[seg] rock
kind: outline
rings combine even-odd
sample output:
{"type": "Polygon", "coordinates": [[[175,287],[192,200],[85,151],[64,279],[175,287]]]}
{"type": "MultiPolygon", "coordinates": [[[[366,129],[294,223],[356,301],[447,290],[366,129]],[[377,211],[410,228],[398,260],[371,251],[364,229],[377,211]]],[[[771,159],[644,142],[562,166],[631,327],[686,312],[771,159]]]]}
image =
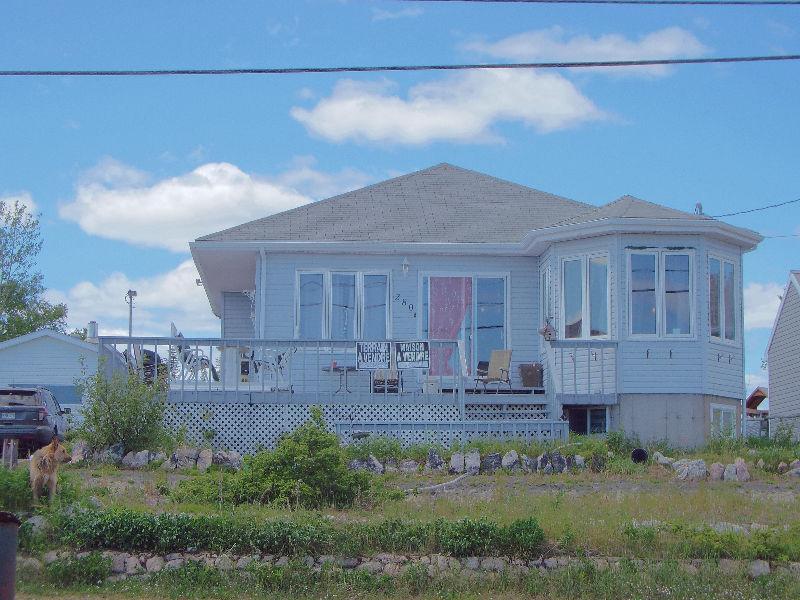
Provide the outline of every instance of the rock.
{"type": "Polygon", "coordinates": [[[740,482],[744,482],[749,481],[751,477],[746,463],[742,458],[737,458],[735,461],[736,480],[740,482]]]}
{"type": "Polygon", "coordinates": [[[464,454],[460,452],[454,452],[451,456],[448,472],[451,474],[460,474],[464,472],[465,468],[465,463],[464,454]]]}
{"type": "Polygon", "coordinates": [[[17,557],[17,568],[20,570],[38,574],[42,571],[43,567],[42,562],[35,558],[31,557],[17,557]]]}
{"type": "Polygon", "coordinates": [[[777,472],[780,474],[786,473],[790,470],[788,465],[784,462],[780,462],[777,467],[777,472]]]}
{"type": "Polygon", "coordinates": [[[145,467],[150,463],[151,457],[151,452],[147,450],[143,450],[139,452],[130,452],[123,457],[122,461],[122,465],[128,468],[135,469],[140,469],[145,467]]]}
{"type": "Polygon", "coordinates": [[[167,455],[162,451],[158,451],[150,456],[150,462],[153,463],[162,463],[168,459],[167,455]]]}
{"type": "Polygon", "coordinates": [[[553,467],[553,473],[563,473],[567,468],[567,462],[564,456],[562,456],[559,452],[555,451],[551,453],[549,459],[550,463],[553,467]]]}
{"type": "Polygon", "coordinates": [[[163,558],[159,556],[154,556],[146,560],[145,568],[148,573],[153,573],[161,571],[164,568],[165,562],[163,558]]]}
{"type": "Polygon", "coordinates": [[[124,572],[128,575],[134,575],[142,572],[143,568],[137,556],[133,556],[129,555],[125,560],[125,570],[124,572]]]}
{"type": "Polygon", "coordinates": [[[580,469],[584,469],[586,466],[585,460],[583,456],[578,454],[576,454],[573,458],[573,463],[575,467],[576,468],[580,469]]]}
{"type": "Polygon", "coordinates": [[[425,471],[428,472],[440,471],[444,469],[444,461],[437,450],[431,447],[428,452],[427,460],[425,466],[425,471]]]}
{"type": "Polygon", "coordinates": [[[344,557],[338,560],[339,566],[343,569],[353,569],[358,566],[359,562],[360,562],[358,558],[350,557],[344,557]]]}
{"type": "Polygon", "coordinates": [[[232,451],[217,451],[213,453],[212,464],[217,465],[239,471],[242,467],[243,461],[241,456],[238,452],[232,451]]]}
{"type": "Polygon", "coordinates": [[[163,567],[164,570],[168,570],[181,568],[186,563],[185,559],[181,558],[176,558],[172,560],[166,561],[163,567]]]}
{"type": "Polygon", "coordinates": [[[796,469],[800,468],[800,459],[795,459],[789,464],[789,468],[792,469],[796,469]]]}
{"type": "Polygon", "coordinates": [[[796,468],[798,469],[793,469],[785,473],[787,477],[800,477],[800,468],[796,468]]]}
{"type": "Polygon", "coordinates": [[[602,472],[605,468],[606,463],[606,459],[603,455],[595,453],[590,457],[589,467],[592,472],[597,473],[602,472]]]}
{"type": "Polygon", "coordinates": [[[748,568],[748,574],[750,578],[754,579],[761,576],[770,574],[770,566],[768,562],[764,560],[754,560],[749,563],[748,568]]]}
{"type": "Polygon", "coordinates": [[[709,473],[710,473],[709,477],[711,481],[722,481],[724,476],[725,466],[720,463],[716,462],[710,466],[709,473]]]}
{"type": "Polygon", "coordinates": [[[126,572],[126,561],[129,555],[125,553],[116,553],[111,556],[111,572],[114,574],[120,574],[126,572]]]}
{"type": "Polygon", "coordinates": [[[171,553],[164,556],[164,560],[167,562],[173,561],[174,560],[183,559],[183,555],[180,553],[171,553]]]}
{"type": "Polygon", "coordinates": [[[493,473],[502,466],[502,456],[498,453],[491,453],[484,457],[480,465],[480,471],[483,473],[493,473]]]}
{"type": "Polygon", "coordinates": [[[725,466],[723,477],[723,481],[737,481],[736,470],[736,464],[729,464],[725,466]]]}
{"type": "Polygon", "coordinates": [[[765,466],[765,462],[763,459],[759,459],[756,464],[756,468],[763,470],[765,466]]]}
{"type": "Polygon", "coordinates": [[[160,467],[162,470],[171,471],[176,469],[176,464],[172,457],[171,456],[166,458],[163,462],[160,467]]]}
{"type": "Polygon", "coordinates": [[[229,555],[223,554],[216,559],[215,564],[216,568],[223,571],[228,571],[232,570],[236,568],[236,564],[232,558],[229,555]]]}
{"type": "Polygon", "coordinates": [[[105,582],[110,583],[116,583],[121,582],[126,580],[128,576],[124,573],[121,573],[117,574],[108,576],[105,580],[105,582]]]}
{"type": "Polygon", "coordinates": [[[537,467],[536,460],[524,454],[523,454],[521,458],[521,464],[523,472],[527,473],[531,473],[536,471],[537,467]]]}
{"type": "Polygon", "coordinates": [[[289,560],[288,556],[281,556],[275,561],[274,566],[277,567],[285,567],[289,564],[289,560]]]}
{"type": "Polygon", "coordinates": [[[206,472],[213,462],[213,452],[209,449],[202,449],[198,454],[196,465],[197,469],[201,472],[206,472]]]}
{"type": "Polygon", "coordinates": [[[727,575],[735,575],[740,571],[741,567],[740,563],[737,561],[732,559],[720,558],[718,564],[719,570],[723,573],[727,575]]]}
{"type": "Polygon", "coordinates": [[[70,464],[79,464],[88,460],[90,456],[90,449],[88,443],[84,440],[80,439],[73,442],[71,452],[71,459],[70,464]]]}
{"type": "Polygon", "coordinates": [[[377,474],[382,474],[384,470],[383,465],[372,454],[366,459],[353,459],[348,464],[348,469],[356,471],[365,471],[377,474]]]}
{"type": "Polygon", "coordinates": [[[384,568],[383,564],[377,561],[365,561],[359,565],[356,569],[359,571],[365,571],[371,574],[375,575],[379,574],[383,572],[384,568]]]}
{"type": "Polygon", "coordinates": [[[241,570],[246,568],[252,563],[259,559],[258,555],[247,555],[239,558],[236,562],[236,568],[241,570]]]}
{"type": "Polygon", "coordinates": [[[124,445],[121,443],[117,443],[100,452],[95,454],[95,461],[106,464],[121,464],[124,453],[124,445]]]}
{"type": "Polygon", "coordinates": [[[657,451],[653,455],[653,460],[658,464],[664,466],[673,466],[674,460],[664,455],[661,452],[657,451]]]}
{"type": "Polygon", "coordinates": [[[520,468],[520,461],[518,453],[514,450],[510,450],[510,451],[504,454],[502,458],[501,463],[502,468],[510,470],[515,470],[520,468]]]}
{"type": "Polygon", "coordinates": [[[471,475],[476,475],[480,472],[481,462],[480,453],[476,450],[472,450],[465,455],[465,471],[471,475]]]}
{"type": "Polygon", "coordinates": [[[697,460],[681,459],[673,463],[673,469],[675,470],[677,479],[687,481],[694,481],[704,479],[708,476],[708,470],[705,461],[701,459],[697,460]]]}
{"type": "Polygon", "coordinates": [[[43,559],[45,565],[48,565],[63,557],[65,553],[53,550],[44,554],[43,559]]]}
{"type": "Polygon", "coordinates": [[[190,469],[195,467],[199,453],[198,448],[184,447],[180,447],[173,452],[171,459],[174,463],[176,469],[190,469]]]}
{"type": "Polygon", "coordinates": [[[49,528],[49,523],[46,518],[40,515],[36,515],[31,517],[24,522],[26,526],[28,526],[33,534],[36,535],[44,534],[49,528]]]}
{"type": "Polygon", "coordinates": [[[405,473],[417,473],[419,469],[419,465],[414,460],[405,460],[401,461],[398,468],[400,472],[405,473]]]}

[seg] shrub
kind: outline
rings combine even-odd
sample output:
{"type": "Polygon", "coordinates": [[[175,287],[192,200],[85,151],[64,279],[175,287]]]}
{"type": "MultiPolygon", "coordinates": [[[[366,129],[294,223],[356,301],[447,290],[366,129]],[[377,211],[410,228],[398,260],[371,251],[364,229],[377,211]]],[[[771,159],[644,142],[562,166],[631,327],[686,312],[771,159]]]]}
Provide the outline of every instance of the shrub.
{"type": "Polygon", "coordinates": [[[173,498],[180,501],[220,502],[233,504],[252,503],[285,503],[314,508],[326,505],[341,507],[352,505],[357,498],[370,490],[370,477],[368,473],[352,471],[347,468],[347,456],[336,435],[327,430],[319,409],[314,407],[309,421],[281,439],[274,451],[263,451],[246,458],[242,470],[237,473],[212,473],[182,482],[176,489],[173,498]]]}
{"type": "Polygon", "coordinates": [[[515,521],[506,527],[505,537],[508,550],[510,554],[529,558],[537,555],[545,540],[545,534],[535,517],[522,520],[515,521]]]}
{"type": "Polygon", "coordinates": [[[100,368],[96,374],[78,382],[79,393],[84,394],[87,400],[82,409],[83,421],[79,429],[80,433],[94,449],[122,443],[127,451],[137,451],[161,446],[166,434],[163,423],[164,417],[166,393],[166,382],[160,377],[149,383],[141,379],[137,373],[129,373],[125,376],[115,372],[109,381],[100,368]]]}
{"type": "Polygon", "coordinates": [[[57,559],[46,566],[45,574],[47,581],[60,586],[79,584],[100,585],[111,573],[111,559],[104,557],[98,552],[93,552],[85,556],[57,559]]]}
{"type": "Polygon", "coordinates": [[[366,459],[371,455],[378,459],[380,462],[385,464],[388,460],[401,458],[403,454],[402,445],[398,439],[382,436],[371,438],[366,438],[350,445],[346,448],[347,456],[352,459],[366,459]]]}

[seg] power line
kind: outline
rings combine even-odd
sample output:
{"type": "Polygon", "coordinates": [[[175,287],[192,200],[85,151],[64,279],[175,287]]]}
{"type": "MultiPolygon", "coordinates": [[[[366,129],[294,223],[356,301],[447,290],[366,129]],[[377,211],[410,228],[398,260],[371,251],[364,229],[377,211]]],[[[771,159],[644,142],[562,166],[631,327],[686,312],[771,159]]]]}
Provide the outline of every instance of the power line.
{"type": "Polygon", "coordinates": [[[5,77],[76,76],[178,76],[201,75],[271,75],[376,72],[439,71],[526,69],[587,68],[606,68],[678,65],[792,61],[800,60],[800,53],[791,55],[775,55],[666,59],[629,60],[615,61],[582,61],[515,63],[455,64],[361,66],[311,67],[288,67],[197,69],[146,69],[92,70],[6,70],[0,71],[0,76],[5,77]]]}
{"type": "Polygon", "coordinates": [[[800,0],[721,0],[717,1],[713,0],[401,0],[408,2],[426,2],[499,3],[561,4],[595,4],[618,5],[696,5],[711,6],[715,5],[724,6],[795,6],[800,5],[800,0]]]}
{"type": "Polygon", "coordinates": [[[710,215],[714,218],[720,218],[752,213],[769,209],[783,206],[795,203],[800,202],[800,198],[792,200],[750,209],[740,211],[717,215],[710,215]]]}

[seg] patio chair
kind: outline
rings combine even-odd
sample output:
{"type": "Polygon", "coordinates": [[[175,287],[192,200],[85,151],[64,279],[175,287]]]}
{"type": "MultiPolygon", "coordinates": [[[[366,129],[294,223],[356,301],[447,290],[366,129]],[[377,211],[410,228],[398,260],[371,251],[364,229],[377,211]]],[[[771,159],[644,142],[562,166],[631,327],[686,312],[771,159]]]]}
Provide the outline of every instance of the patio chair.
{"type": "Polygon", "coordinates": [[[373,376],[372,388],[373,393],[399,393],[400,389],[400,375],[398,370],[393,368],[388,369],[379,369],[374,371],[373,376]]]}
{"type": "Polygon", "coordinates": [[[475,391],[477,392],[479,382],[483,385],[484,392],[488,391],[487,384],[497,384],[497,393],[499,393],[500,385],[504,384],[508,385],[509,391],[513,391],[510,380],[510,374],[511,350],[492,350],[489,362],[483,361],[479,362],[476,372],[475,383],[475,391]],[[484,370],[481,365],[485,365],[484,370]]]}

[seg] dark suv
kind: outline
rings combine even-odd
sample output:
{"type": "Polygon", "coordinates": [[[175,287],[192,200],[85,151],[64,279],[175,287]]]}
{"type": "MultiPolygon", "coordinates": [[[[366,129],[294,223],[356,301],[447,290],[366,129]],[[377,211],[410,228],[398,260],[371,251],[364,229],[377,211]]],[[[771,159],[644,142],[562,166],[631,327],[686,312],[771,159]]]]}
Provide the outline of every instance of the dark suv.
{"type": "Polygon", "coordinates": [[[0,439],[9,438],[19,438],[20,450],[24,448],[33,451],[50,442],[55,435],[62,439],[66,429],[65,415],[70,413],[70,408],[62,409],[55,397],[48,389],[39,387],[0,387],[0,439]]]}

